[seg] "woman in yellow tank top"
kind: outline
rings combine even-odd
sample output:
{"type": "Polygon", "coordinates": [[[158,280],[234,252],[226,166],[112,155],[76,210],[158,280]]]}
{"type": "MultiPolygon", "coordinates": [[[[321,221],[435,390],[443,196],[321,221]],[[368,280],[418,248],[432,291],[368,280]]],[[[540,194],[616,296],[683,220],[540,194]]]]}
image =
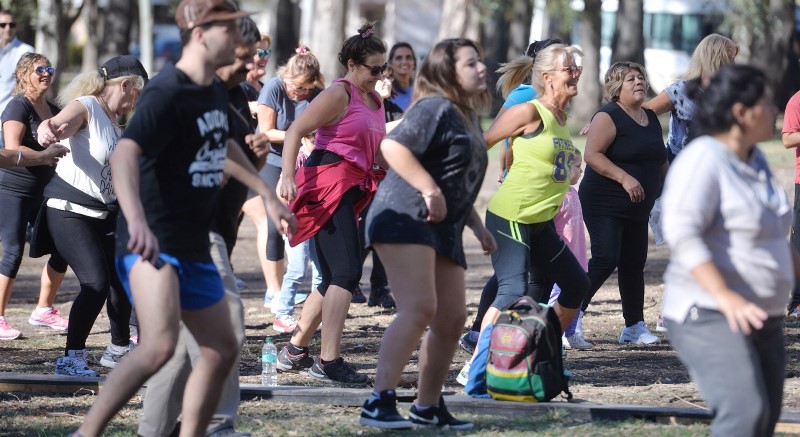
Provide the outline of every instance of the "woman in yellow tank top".
{"type": "Polygon", "coordinates": [[[539,97],[526,104],[520,104],[508,109],[483,135],[489,147],[505,138],[511,137],[514,161],[505,180],[490,202],[486,216],[486,226],[493,234],[497,242],[497,251],[491,256],[499,286],[496,298],[484,317],[482,328],[495,321],[500,312],[526,294],[528,278],[531,269],[560,285],[562,292],[554,308],[563,329],[567,327],[580,306],[582,300],[589,288],[589,280],[578,262],[557,234],[552,221],[569,186],[569,167],[575,152],[567,127],[565,106],[576,93],[582,67],[575,65],[575,56],[582,54],[577,48],[553,43],[531,57],[523,56],[503,66],[498,72],[504,73],[498,83],[498,87],[506,90],[513,89],[529,74],[539,97]]]}

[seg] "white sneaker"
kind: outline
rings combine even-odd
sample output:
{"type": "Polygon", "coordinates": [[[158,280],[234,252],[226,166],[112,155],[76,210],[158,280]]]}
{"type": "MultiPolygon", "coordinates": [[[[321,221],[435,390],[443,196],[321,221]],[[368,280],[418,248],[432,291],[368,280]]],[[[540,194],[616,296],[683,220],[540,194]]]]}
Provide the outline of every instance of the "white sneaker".
{"type": "Polygon", "coordinates": [[[467,361],[464,366],[459,373],[456,380],[460,385],[465,386],[467,385],[469,378],[470,361],[467,361]]]}
{"type": "Polygon", "coordinates": [[[88,355],[85,349],[80,350],[68,350],[68,356],[58,357],[55,368],[55,374],[58,375],[74,376],[91,377],[97,376],[96,372],[88,367],[86,360],[88,355]]]}
{"type": "Polygon", "coordinates": [[[668,332],[668,330],[664,322],[663,315],[659,313],[659,316],[656,327],[656,331],[659,332],[664,332],[664,333],[668,332]]]}
{"type": "Polygon", "coordinates": [[[594,345],[584,339],[582,333],[576,330],[574,334],[570,336],[562,335],[562,343],[565,349],[577,349],[582,350],[591,348],[594,345]]]}
{"type": "Polygon", "coordinates": [[[629,343],[638,344],[655,344],[660,343],[660,338],[652,334],[648,329],[643,321],[639,321],[638,323],[632,326],[623,328],[620,337],[619,344],[625,344],[629,343]]]}

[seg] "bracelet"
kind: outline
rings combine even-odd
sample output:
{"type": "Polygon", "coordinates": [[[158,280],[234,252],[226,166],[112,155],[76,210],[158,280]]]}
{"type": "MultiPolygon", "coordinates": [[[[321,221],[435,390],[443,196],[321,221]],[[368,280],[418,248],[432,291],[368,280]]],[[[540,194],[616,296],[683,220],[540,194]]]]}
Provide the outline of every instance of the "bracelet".
{"type": "Polygon", "coordinates": [[[440,196],[442,193],[440,187],[436,187],[436,188],[426,193],[423,193],[422,196],[424,198],[434,198],[440,196]]]}
{"type": "Polygon", "coordinates": [[[18,157],[17,159],[16,166],[20,166],[20,165],[22,158],[22,153],[21,149],[18,149],[18,157]]]}

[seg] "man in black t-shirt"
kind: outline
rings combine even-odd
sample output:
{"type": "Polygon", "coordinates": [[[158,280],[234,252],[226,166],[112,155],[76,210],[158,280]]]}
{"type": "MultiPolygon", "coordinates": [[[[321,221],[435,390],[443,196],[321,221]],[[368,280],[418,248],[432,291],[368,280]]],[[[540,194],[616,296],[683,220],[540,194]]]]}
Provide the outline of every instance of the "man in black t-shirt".
{"type": "Polygon", "coordinates": [[[212,412],[218,401],[223,383],[239,352],[219,272],[211,261],[208,238],[216,196],[223,181],[223,170],[264,197],[269,217],[286,228],[294,228],[293,220],[289,212],[260,178],[240,147],[228,147],[228,101],[226,88],[215,75],[216,69],[235,62],[235,48],[242,43],[236,19],[247,16],[227,0],[182,0],[175,12],[184,47],[182,57],[174,66],[165,68],[144,89],[134,116],[110,159],[115,188],[122,212],[117,229],[117,269],[126,291],[132,298],[140,323],[140,344],[111,373],[78,432],[84,436],[99,436],[108,422],[141,385],[173,356],[181,319],[200,346],[200,356],[188,379],[183,398],[181,433],[187,435],[204,434],[212,412]]]}
{"type": "MultiPolygon", "coordinates": [[[[239,85],[253,66],[256,44],[260,39],[260,34],[254,21],[247,16],[239,20],[243,41],[235,50],[236,59],[233,64],[216,69],[217,76],[227,89],[229,101],[227,114],[230,141],[228,147],[240,148],[254,166],[259,167],[269,151],[267,137],[262,133],[254,135],[255,121],[250,114],[247,96],[239,85]]],[[[200,354],[197,343],[183,326],[173,358],[149,379],[143,405],[143,412],[138,429],[138,435],[145,437],[169,436],[175,427],[180,413],[181,399],[192,362],[196,361],[200,354]]],[[[239,213],[248,195],[248,188],[237,180],[231,179],[225,182],[218,195],[209,234],[211,258],[222,277],[229,313],[239,347],[244,343],[244,309],[230,263],[229,254],[236,240],[239,213]]],[[[234,432],[240,396],[239,385],[239,361],[237,360],[226,378],[217,407],[205,435],[247,435],[234,432]]]]}

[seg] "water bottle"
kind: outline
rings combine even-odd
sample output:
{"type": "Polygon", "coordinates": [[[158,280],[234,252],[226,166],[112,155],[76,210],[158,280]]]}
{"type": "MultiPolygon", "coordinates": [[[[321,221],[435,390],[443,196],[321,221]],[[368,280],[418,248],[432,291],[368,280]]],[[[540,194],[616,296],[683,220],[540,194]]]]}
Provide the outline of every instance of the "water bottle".
{"type": "Polygon", "coordinates": [[[262,351],[262,364],[261,385],[267,387],[274,387],[278,385],[277,378],[277,349],[271,337],[266,337],[264,343],[262,351]]]}

